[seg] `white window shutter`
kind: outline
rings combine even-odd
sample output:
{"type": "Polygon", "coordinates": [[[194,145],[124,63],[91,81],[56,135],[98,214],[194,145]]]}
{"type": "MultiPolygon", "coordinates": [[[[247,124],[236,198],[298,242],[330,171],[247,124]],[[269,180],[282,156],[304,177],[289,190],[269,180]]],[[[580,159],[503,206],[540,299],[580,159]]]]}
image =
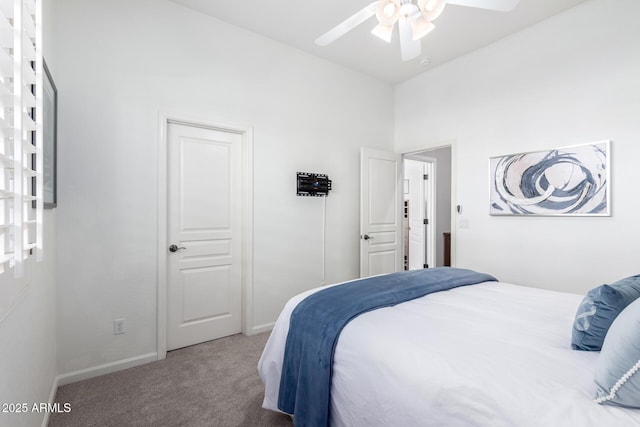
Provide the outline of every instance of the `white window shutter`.
{"type": "Polygon", "coordinates": [[[34,0],[0,0],[0,202],[2,206],[0,210],[0,271],[4,271],[13,266],[17,277],[22,276],[24,271],[24,261],[35,249],[37,260],[42,258],[43,217],[42,130],[42,92],[43,63],[41,47],[42,43],[41,2],[34,0]]]}
{"type": "Polygon", "coordinates": [[[35,137],[32,142],[35,142],[35,157],[32,164],[35,166],[35,179],[31,181],[35,188],[33,192],[36,196],[35,204],[35,235],[36,261],[43,261],[43,237],[44,233],[43,229],[44,189],[43,185],[44,173],[43,152],[44,154],[43,135],[44,123],[43,125],[44,110],[43,106],[44,92],[43,82],[44,76],[44,62],[42,48],[43,40],[42,17],[42,0],[32,0],[35,10],[34,20],[35,30],[35,95],[35,137]]]}

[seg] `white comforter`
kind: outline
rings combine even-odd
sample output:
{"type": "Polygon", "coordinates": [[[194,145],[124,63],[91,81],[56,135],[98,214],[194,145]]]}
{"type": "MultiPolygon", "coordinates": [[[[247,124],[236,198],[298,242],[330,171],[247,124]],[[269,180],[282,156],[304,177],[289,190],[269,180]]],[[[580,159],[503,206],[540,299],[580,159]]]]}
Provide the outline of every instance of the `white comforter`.
{"type": "MultiPolygon", "coordinates": [[[[392,307],[376,310],[362,315],[350,322],[341,333],[334,357],[330,418],[331,426],[436,426],[440,427],[473,426],[501,427],[576,426],[640,426],[640,411],[596,404],[591,400],[595,390],[593,378],[599,352],[585,352],[570,350],[571,323],[582,296],[501,283],[489,282],[434,294],[392,307]]],[[[263,407],[276,411],[282,361],[291,312],[300,300],[319,289],[314,289],[292,298],[286,305],[275,326],[259,362],[258,369],[266,389],[263,407]]]]}

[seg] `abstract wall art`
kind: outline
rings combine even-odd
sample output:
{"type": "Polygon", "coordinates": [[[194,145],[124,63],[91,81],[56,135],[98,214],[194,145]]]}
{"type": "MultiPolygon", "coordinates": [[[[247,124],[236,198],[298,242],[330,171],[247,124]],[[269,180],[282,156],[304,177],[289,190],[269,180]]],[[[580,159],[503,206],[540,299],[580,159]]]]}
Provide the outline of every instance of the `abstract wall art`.
{"type": "Polygon", "coordinates": [[[490,199],[490,215],[526,215],[597,216],[610,216],[610,141],[603,141],[595,143],[549,150],[492,157],[490,161],[491,186],[490,199]]]}

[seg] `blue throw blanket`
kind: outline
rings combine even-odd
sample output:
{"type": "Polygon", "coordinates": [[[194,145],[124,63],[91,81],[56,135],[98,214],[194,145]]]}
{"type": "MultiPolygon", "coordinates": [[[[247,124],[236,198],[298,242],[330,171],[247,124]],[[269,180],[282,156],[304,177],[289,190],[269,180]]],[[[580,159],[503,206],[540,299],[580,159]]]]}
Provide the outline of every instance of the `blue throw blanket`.
{"type": "Polygon", "coordinates": [[[278,400],[278,408],[284,412],[294,415],[294,426],[299,427],[320,427],[328,425],[332,368],[334,350],[341,330],[349,321],[361,314],[379,308],[391,306],[433,293],[461,286],[496,280],[493,276],[463,269],[443,267],[402,272],[362,279],[318,291],[301,301],[292,312],[283,363],[278,400]]]}

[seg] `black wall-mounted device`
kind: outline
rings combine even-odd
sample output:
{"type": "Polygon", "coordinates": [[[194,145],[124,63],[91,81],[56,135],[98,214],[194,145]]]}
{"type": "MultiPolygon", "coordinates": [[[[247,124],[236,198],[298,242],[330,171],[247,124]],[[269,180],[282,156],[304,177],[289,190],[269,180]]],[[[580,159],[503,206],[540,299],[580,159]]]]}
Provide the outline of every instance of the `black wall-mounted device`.
{"type": "Polygon", "coordinates": [[[321,174],[302,172],[297,172],[297,196],[305,196],[326,197],[331,189],[332,182],[326,174],[321,174]]]}

